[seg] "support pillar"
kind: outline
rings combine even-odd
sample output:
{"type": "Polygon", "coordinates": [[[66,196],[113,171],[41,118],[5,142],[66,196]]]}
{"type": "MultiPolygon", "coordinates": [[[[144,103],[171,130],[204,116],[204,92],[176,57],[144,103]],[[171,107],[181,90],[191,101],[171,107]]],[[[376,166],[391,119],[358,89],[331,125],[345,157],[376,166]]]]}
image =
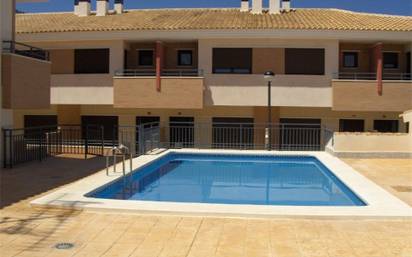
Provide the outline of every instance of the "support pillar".
{"type": "Polygon", "coordinates": [[[156,85],[157,91],[160,92],[161,90],[161,81],[162,71],[164,59],[164,53],[163,44],[161,41],[157,41],[156,44],[156,85]]]}
{"type": "Polygon", "coordinates": [[[383,56],[382,52],[383,44],[381,43],[377,43],[374,47],[374,54],[376,69],[377,90],[378,95],[381,96],[383,92],[383,56]]]}

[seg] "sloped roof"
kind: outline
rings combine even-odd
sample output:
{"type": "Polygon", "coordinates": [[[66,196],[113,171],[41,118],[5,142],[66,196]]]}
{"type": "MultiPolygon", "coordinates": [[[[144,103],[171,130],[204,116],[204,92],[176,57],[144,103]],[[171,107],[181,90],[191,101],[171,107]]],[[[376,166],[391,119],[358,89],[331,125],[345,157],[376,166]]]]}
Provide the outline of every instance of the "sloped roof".
{"type": "Polygon", "coordinates": [[[79,17],[71,13],[18,14],[16,16],[16,33],[25,33],[66,32],[113,31],[135,30],[139,31],[144,30],[216,30],[231,29],[235,30],[250,29],[288,29],[311,30],[346,30],[379,31],[412,31],[412,16],[397,16],[361,13],[335,9],[298,9],[278,14],[270,14],[266,13],[255,15],[248,12],[241,12],[237,9],[158,9],[156,10],[130,10],[122,14],[113,14],[98,17],[93,15],[86,17],[79,17]]]}

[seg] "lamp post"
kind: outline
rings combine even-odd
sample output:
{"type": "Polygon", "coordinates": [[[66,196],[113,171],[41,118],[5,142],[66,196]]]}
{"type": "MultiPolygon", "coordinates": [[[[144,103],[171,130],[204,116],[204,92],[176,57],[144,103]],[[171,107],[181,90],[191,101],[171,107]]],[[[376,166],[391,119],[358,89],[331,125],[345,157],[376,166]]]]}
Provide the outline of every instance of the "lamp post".
{"type": "Polygon", "coordinates": [[[268,71],[264,73],[264,78],[267,83],[268,87],[268,133],[267,131],[268,139],[268,143],[267,145],[268,151],[271,151],[272,147],[271,148],[272,140],[272,121],[271,102],[271,88],[272,82],[275,76],[274,72],[272,71],[268,71]]]}

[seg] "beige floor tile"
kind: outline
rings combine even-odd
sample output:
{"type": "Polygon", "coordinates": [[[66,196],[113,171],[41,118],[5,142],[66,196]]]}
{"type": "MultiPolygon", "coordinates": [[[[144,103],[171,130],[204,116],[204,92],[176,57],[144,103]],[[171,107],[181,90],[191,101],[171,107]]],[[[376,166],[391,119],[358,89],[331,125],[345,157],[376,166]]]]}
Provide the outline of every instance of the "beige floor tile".
{"type": "Polygon", "coordinates": [[[76,252],[74,256],[77,257],[94,257],[101,256],[107,251],[111,248],[112,244],[91,243],[90,243],[87,244],[77,252],[76,252]]]}
{"type": "Polygon", "coordinates": [[[112,245],[112,247],[101,256],[103,257],[127,257],[131,255],[136,249],[138,246],[135,244],[115,243],[117,244],[112,245]]]}

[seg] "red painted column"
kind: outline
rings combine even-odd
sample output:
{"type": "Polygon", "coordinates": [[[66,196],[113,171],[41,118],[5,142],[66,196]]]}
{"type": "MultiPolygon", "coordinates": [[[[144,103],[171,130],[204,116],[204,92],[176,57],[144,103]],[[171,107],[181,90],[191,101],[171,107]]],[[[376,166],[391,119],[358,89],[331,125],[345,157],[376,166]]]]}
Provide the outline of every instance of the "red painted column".
{"type": "Polygon", "coordinates": [[[383,77],[383,64],[382,43],[377,43],[374,47],[374,56],[376,68],[376,72],[377,88],[377,92],[379,96],[381,96],[383,92],[383,81],[382,83],[383,77]]]}
{"type": "Polygon", "coordinates": [[[163,65],[164,53],[163,49],[163,45],[161,41],[157,41],[156,44],[156,66],[156,85],[157,91],[161,92],[161,78],[163,65]]]}

